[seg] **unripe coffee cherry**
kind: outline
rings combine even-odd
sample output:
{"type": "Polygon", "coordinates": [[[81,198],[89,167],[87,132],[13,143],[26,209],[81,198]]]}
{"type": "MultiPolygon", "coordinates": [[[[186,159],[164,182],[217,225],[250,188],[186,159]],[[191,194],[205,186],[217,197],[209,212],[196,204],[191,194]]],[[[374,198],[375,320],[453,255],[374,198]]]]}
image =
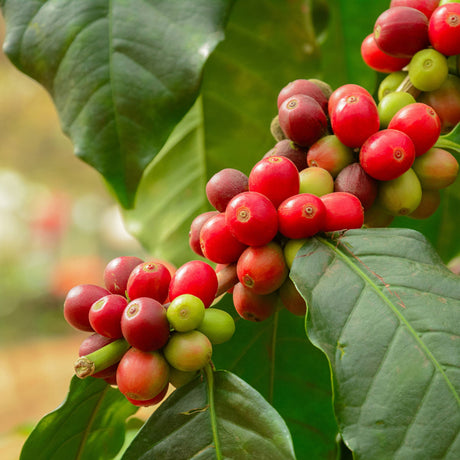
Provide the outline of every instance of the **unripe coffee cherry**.
{"type": "Polygon", "coordinates": [[[441,201],[441,196],[439,190],[422,190],[422,197],[419,206],[408,216],[415,219],[424,219],[428,218],[435,213],[439,206],[441,201]]]}
{"type": "Polygon", "coordinates": [[[415,157],[415,151],[413,143],[409,136],[403,132],[392,129],[384,129],[370,136],[363,145],[360,151],[359,161],[365,172],[375,179],[383,181],[390,180],[398,177],[410,168],[414,161],[415,157]]]}
{"type": "Polygon", "coordinates": [[[409,77],[413,86],[419,90],[424,92],[433,91],[439,88],[445,81],[448,75],[448,65],[446,57],[434,49],[429,48],[418,51],[412,58],[409,65],[409,77]]]}
{"type": "MultiPolygon", "coordinates": [[[[254,246],[261,246],[267,244],[276,236],[278,229],[278,218],[277,211],[271,200],[261,193],[251,191],[242,193],[233,198],[229,203],[225,212],[225,220],[232,234],[241,242],[247,245],[254,246]]],[[[297,169],[296,174],[298,178],[297,169]]]]}
{"type": "Polygon", "coordinates": [[[273,156],[261,160],[255,164],[249,175],[249,190],[252,192],[257,192],[266,196],[273,204],[276,209],[283,200],[298,193],[299,189],[299,174],[297,169],[293,162],[285,157],[273,156]]]}
{"type": "Polygon", "coordinates": [[[127,294],[129,299],[132,300],[142,297],[148,297],[156,300],[160,303],[163,303],[167,299],[169,285],[171,278],[170,272],[164,264],[156,262],[145,262],[135,267],[128,278],[127,287],[127,294]]]}
{"type": "Polygon", "coordinates": [[[117,374],[117,381],[118,389],[126,396],[132,399],[139,400],[148,400],[157,396],[165,387],[168,383],[169,377],[169,367],[163,356],[157,351],[147,352],[139,350],[135,348],[131,348],[125,354],[118,365],[117,374]]]}
{"type": "Polygon", "coordinates": [[[240,282],[247,288],[257,294],[264,295],[275,291],[282,285],[288,274],[288,270],[285,262],[282,248],[276,242],[271,242],[264,246],[256,247],[248,247],[241,255],[237,263],[237,275],[240,282]]]}
{"type": "Polygon", "coordinates": [[[299,172],[300,171],[307,167],[306,155],[306,151],[292,141],[288,139],[283,139],[275,144],[275,146],[266,153],[263,158],[266,158],[274,156],[278,156],[285,157],[292,161],[296,166],[299,172]]]}
{"type": "Polygon", "coordinates": [[[325,195],[321,198],[326,208],[326,217],[324,227],[324,232],[329,232],[350,229],[356,229],[362,227],[364,220],[364,212],[360,200],[354,195],[344,192],[333,192],[333,193],[325,195]]]}
{"type": "Polygon", "coordinates": [[[297,316],[305,316],[307,308],[306,302],[300,294],[294,284],[290,278],[287,278],[279,290],[279,294],[281,301],[283,305],[288,311],[297,316]]]}
{"type": "Polygon", "coordinates": [[[213,175],[206,184],[206,194],[209,202],[218,212],[224,212],[229,201],[238,194],[248,190],[248,177],[242,172],[236,169],[230,168],[226,168],[213,175]]]}
{"type": "Polygon", "coordinates": [[[210,218],[215,216],[220,213],[217,211],[209,211],[198,215],[194,219],[191,224],[189,235],[189,246],[197,255],[204,256],[201,248],[200,241],[200,236],[201,230],[203,226],[210,218]]]}
{"type": "Polygon", "coordinates": [[[121,329],[126,340],[131,346],[144,351],[150,351],[157,350],[163,347],[167,341],[170,333],[170,328],[165,309],[159,302],[151,298],[145,297],[140,297],[130,302],[124,310],[121,320],[121,329]]]}
{"type": "Polygon", "coordinates": [[[393,72],[387,76],[383,79],[379,86],[378,93],[378,100],[381,101],[385,95],[386,95],[397,90],[400,85],[407,76],[407,72],[403,71],[396,71],[398,72],[393,72]]]}
{"type": "Polygon", "coordinates": [[[171,336],[167,344],[164,348],[163,352],[166,359],[171,366],[179,370],[188,372],[195,371],[203,368],[210,362],[212,355],[212,345],[208,338],[202,333],[196,330],[185,332],[174,332],[171,336]]]}
{"type": "Polygon", "coordinates": [[[311,167],[303,169],[299,174],[300,184],[299,189],[299,193],[309,193],[318,196],[333,192],[334,188],[334,179],[327,169],[319,167],[311,167]]]}
{"type": "Polygon", "coordinates": [[[279,108],[279,120],[281,128],[288,138],[299,145],[308,147],[327,133],[328,125],[327,118],[322,108],[312,97],[299,94],[286,99],[279,108]]]}
{"type": "Polygon", "coordinates": [[[284,255],[286,263],[289,269],[291,269],[295,258],[297,254],[300,249],[308,240],[306,237],[301,239],[289,239],[286,243],[283,250],[284,255]]]}
{"type": "Polygon", "coordinates": [[[381,182],[379,186],[379,191],[378,200],[380,205],[390,214],[394,216],[411,214],[420,204],[422,193],[420,182],[412,168],[397,178],[389,181],[381,182]]]}
{"type": "Polygon", "coordinates": [[[185,332],[197,328],[203,320],[205,313],[205,307],[201,299],[191,294],[183,294],[178,296],[171,301],[166,311],[168,321],[173,329],[180,332],[185,332]]]}
{"type": "Polygon", "coordinates": [[[89,320],[92,327],[98,334],[111,338],[121,338],[123,334],[121,328],[121,318],[124,310],[128,303],[127,299],[123,296],[116,294],[111,294],[106,296],[105,296],[93,303],[89,312],[89,320]]]}
{"type": "Polygon", "coordinates": [[[233,297],[233,302],[238,315],[244,319],[251,321],[259,322],[267,319],[275,313],[278,302],[278,296],[276,292],[266,295],[260,295],[255,293],[250,289],[246,288],[242,283],[237,283],[234,288],[233,297]]]}
{"type": "Polygon", "coordinates": [[[382,98],[378,105],[378,111],[380,122],[380,128],[387,128],[390,122],[393,117],[399,110],[408,105],[416,102],[414,97],[410,93],[397,91],[390,93],[382,98]]]}
{"type": "Polygon", "coordinates": [[[427,47],[429,43],[428,38],[428,18],[420,11],[410,7],[398,6],[389,9],[385,11],[378,17],[374,26],[374,37],[379,48],[384,52],[390,55],[401,58],[410,57],[418,51],[427,47]]]}
{"type": "Polygon", "coordinates": [[[377,199],[370,208],[365,211],[364,218],[364,226],[368,228],[378,228],[387,227],[394,221],[394,216],[388,213],[378,202],[377,199]]]}
{"type": "Polygon", "coordinates": [[[200,374],[198,371],[181,371],[175,368],[170,366],[169,379],[169,383],[175,387],[176,389],[181,387],[185,385],[191,381],[200,374]]]}
{"type": "Polygon", "coordinates": [[[278,209],[279,229],[282,234],[288,238],[293,239],[308,238],[323,230],[326,216],[326,211],[322,200],[313,194],[305,193],[296,195],[287,199],[280,205],[278,209]]]}
{"type": "Polygon", "coordinates": [[[312,97],[321,107],[323,111],[327,111],[327,106],[328,100],[321,90],[318,85],[313,82],[309,80],[303,79],[297,79],[287,84],[280,92],[277,99],[277,104],[278,110],[282,103],[287,99],[298,94],[301,94],[312,97]]]}
{"type": "Polygon", "coordinates": [[[439,52],[447,56],[460,54],[460,4],[456,2],[439,6],[433,13],[429,22],[429,37],[431,45],[439,52]]]}
{"type": "Polygon", "coordinates": [[[225,311],[215,308],[210,308],[205,311],[203,320],[197,329],[199,331],[206,335],[212,344],[220,344],[230,340],[235,331],[235,323],[230,314],[225,311]]]}
{"type": "Polygon", "coordinates": [[[145,261],[135,256],[121,256],[110,261],[105,268],[103,276],[104,278],[104,284],[109,291],[114,294],[125,295],[126,293],[127,283],[129,276],[134,268],[145,261]]]}
{"type": "Polygon", "coordinates": [[[186,263],[179,267],[171,281],[169,289],[169,297],[171,302],[179,296],[185,294],[191,294],[199,298],[207,309],[213,303],[218,289],[218,280],[214,269],[206,262],[199,260],[194,260],[186,263]]]}

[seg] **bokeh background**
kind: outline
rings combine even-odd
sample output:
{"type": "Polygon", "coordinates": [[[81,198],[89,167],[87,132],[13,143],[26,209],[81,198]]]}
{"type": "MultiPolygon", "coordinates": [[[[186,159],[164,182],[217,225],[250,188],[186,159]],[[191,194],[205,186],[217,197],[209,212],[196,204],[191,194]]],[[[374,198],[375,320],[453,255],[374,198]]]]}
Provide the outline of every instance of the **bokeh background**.
{"type": "MultiPolygon", "coordinates": [[[[82,283],[101,283],[104,266],[110,259],[119,255],[145,255],[138,242],[126,232],[114,199],[108,193],[98,173],[74,156],[71,143],[61,131],[56,111],[48,94],[41,86],[14,68],[4,54],[0,52],[0,344],[0,458],[4,460],[17,460],[23,442],[34,425],[43,415],[59,405],[65,397],[80,343],[86,334],[73,331],[65,322],[62,315],[63,298],[72,286],[82,283]]],[[[0,15],[0,43],[4,38],[4,22],[0,15]]]]}

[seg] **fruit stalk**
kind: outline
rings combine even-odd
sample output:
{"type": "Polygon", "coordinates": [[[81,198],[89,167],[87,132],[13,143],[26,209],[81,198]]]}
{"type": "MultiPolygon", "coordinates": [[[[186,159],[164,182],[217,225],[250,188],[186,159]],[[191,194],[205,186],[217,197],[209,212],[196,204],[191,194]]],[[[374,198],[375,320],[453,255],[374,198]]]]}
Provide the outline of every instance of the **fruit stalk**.
{"type": "Polygon", "coordinates": [[[410,94],[416,99],[421,93],[421,91],[414,87],[410,79],[408,74],[401,83],[396,90],[398,92],[405,92],[410,94]]]}

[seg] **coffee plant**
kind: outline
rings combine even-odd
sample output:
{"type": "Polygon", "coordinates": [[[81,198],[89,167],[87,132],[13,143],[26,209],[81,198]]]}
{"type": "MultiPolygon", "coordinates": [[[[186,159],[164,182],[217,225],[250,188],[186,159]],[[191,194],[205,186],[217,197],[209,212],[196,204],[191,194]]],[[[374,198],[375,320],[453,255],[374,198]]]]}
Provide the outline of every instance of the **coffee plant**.
{"type": "Polygon", "coordinates": [[[106,263],[103,286],[77,285],[69,291],[63,305],[63,319],[88,335],[76,352],[75,373],[65,402],[39,422],[24,444],[20,459],[295,459],[458,459],[460,455],[460,269],[449,261],[460,252],[458,162],[460,151],[460,2],[415,0],[396,1],[294,0],[196,0],[136,2],[132,0],[2,0],[0,4],[8,28],[3,49],[15,66],[45,86],[55,102],[63,130],[73,142],[76,155],[100,172],[122,209],[127,227],[146,248],[144,259],[124,254],[106,263]],[[134,415],[141,406],[156,408],[145,423],[134,415]]]}

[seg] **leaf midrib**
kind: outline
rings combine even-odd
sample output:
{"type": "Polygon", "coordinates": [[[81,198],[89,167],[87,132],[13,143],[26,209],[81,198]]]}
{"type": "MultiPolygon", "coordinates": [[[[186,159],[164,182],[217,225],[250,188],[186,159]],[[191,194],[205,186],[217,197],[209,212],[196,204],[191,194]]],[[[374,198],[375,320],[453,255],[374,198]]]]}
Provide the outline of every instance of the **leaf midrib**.
{"type": "MultiPolygon", "coordinates": [[[[404,325],[425,354],[432,362],[434,366],[442,376],[457,402],[460,406],[460,396],[456,391],[451,381],[450,381],[441,365],[426,345],[418,335],[416,331],[388,297],[383,292],[371,278],[346,256],[343,252],[338,249],[338,246],[332,244],[326,239],[322,237],[316,237],[318,240],[330,249],[342,260],[360,277],[367,283],[391,310],[400,321],[404,325]]],[[[344,246],[340,243],[341,246],[344,246]]]]}

